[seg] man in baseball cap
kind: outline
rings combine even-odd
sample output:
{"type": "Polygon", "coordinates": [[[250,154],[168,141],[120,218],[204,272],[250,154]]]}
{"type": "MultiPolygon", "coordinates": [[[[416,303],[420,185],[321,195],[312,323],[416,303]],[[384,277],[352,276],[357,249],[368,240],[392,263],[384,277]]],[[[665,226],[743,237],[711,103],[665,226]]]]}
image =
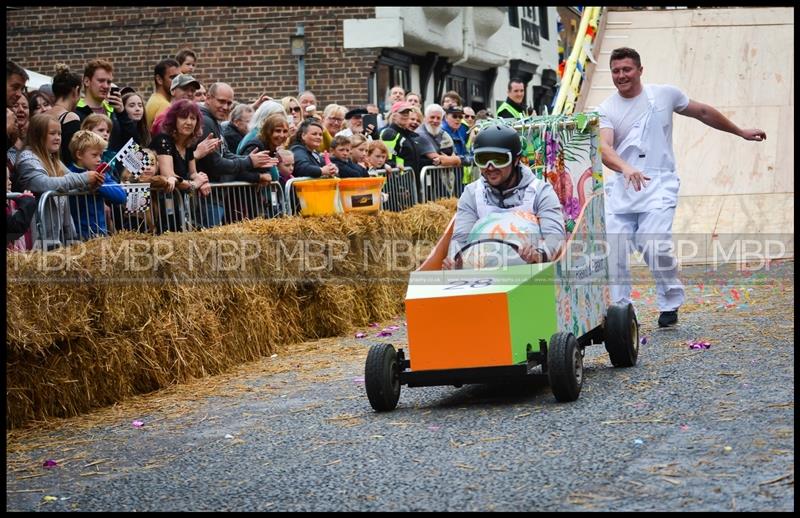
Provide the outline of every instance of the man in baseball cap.
{"type": "Polygon", "coordinates": [[[188,74],[178,74],[171,82],[170,90],[173,101],[180,99],[194,100],[194,92],[200,88],[200,82],[188,74]]]}

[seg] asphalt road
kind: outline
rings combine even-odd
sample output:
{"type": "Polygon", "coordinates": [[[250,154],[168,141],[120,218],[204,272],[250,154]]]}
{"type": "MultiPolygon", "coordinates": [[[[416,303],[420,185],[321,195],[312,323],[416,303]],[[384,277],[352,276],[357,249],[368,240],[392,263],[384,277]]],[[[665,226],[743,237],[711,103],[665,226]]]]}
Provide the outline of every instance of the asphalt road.
{"type": "Polygon", "coordinates": [[[639,287],[637,305],[644,338],[637,367],[613,369],[602,345],[587,348],[584,388],[577,402],[559,405],[541,378],[524,385],[404,388],[396,411],[374,414],[365,395],[363,366],[369,344],[384,340],[402,347],[406,338],[402,318],[381,325],[398,327],[389,338],[374,337],[381,328],[365,328],[366,339],[347,337],[305,344],[223,375],[148,395],[84,416],[7,433],[7,510],[88,511],[304,511],[414,511],[418,510],[603,511],[791,511],[794,507],[794,308],[793,263],[784,263],[763,277],[728,272],[715,281],[707,272],[695,268],[696,284],[686,283],[689,296],[676,328],[657,330],[651,288],[639,287]],[[710,350],[690,350],[686,342],[709,340],[710,350]],[[53,458],[58,466],[45,470],[42,463],[53,458]]]}

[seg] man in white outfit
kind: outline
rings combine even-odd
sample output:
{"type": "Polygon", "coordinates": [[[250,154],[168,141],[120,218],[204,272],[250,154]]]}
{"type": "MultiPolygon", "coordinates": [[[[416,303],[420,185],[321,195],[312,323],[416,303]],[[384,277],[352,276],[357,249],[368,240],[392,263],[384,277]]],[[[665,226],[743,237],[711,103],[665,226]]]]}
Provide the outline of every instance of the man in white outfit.
{"type": "Polygon", "coordinates": [[[736,135],[748,140],[761,141],[766,139],[765,131],[758,129],[741,129],[712,106],[689,99],[683,91],[671,85],[642,85],[641,78],[643,70],[639,54],[633,49],[624,47],[613,50],[610,60],[612,78],[617,91],[599,105],[601,150],[603,164],[613,171],[604,178],[607,235],[611,245],[610,271],[612,302],[619,304],[630,303],[631,284],[628,263],[628,254],[632,246],[642,252],[657,284],[657,301],[660,313],[658,327],[668,327],[677,323],[677,312],[685,298],[683,285],[677,277],[678,265],[673,253],[672,226],[680,181],[677,176],[672,145],[672,112],[695,118],[710,127],[736,135]]]}

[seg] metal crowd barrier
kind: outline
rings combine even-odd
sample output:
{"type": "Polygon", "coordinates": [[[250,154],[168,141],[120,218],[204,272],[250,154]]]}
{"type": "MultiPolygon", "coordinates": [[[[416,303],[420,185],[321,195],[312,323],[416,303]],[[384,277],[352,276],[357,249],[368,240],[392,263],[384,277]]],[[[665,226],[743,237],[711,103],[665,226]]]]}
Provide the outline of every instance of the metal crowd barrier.
{"type": "Polygon", "coordinates": [[[420,172],[421,198],[423,203],[443,198],[459,198],[463,192],[465,186],[462,182],[463,166],[454,167],[436,166],[424,166],[420,172]]]}
{"type": "MultiPolygon", "coordinates": [[[[382,188],[383,195],[381,206],[382,210],[401,211],[409,208],[418,203],[418,194],[414,172],[412,168],[406,167],[399,171],[395,169],[388,171],[384,169],[376,170],[371,172],[371,176],[382,176],[386,179],[382,188]]],[[[295,186],[297,182],[307,181],[316,179],[308,177],[291,178],[285,185],[286,215],[300,215],[300,205],[295,186]]]]}
{"type": "Polygon", "coordinates": [[[198,190],[186,195],[187,202],[188,230],[213,227],[222,224],[234,223],[245,219],[266,218],[272,218],[286,213],[284,196],[280,183],[275,181],[265,185],[242,182],[211,183],[211,192],[204,197],[198,190]]]}
{"type": "Polygon", "coordinates": [[[151,187],[149,183],[124,183],[119,185],[127,192],[127,202],[123,205],[111,205],[111,224],[109,228],[115,230],[126,230],[157,234],[161,234],[168,231],[176,232],[186,230],[186,198],[183,192],[178,190],[168,193],[160,188],[151,187]]]}
{"type": "Polygon", "coordinates": [[[384,176],[386,180],[382,188],[382,192],[389,196],[383,200],[382,209],[392,211],[401,211],[409,208],[417,204],[419,200],[415,174],[412,168],[408,167],[404,167],[401,171],[393,170],[388,173],[385,169],[375,170],[376,176],[384,176]]]}
{"type": "Polygon", "coordinates": [[[296,193],[295,184],[304,181],[314,180],[316,178],[308,177],[298,177],[296,178],[292,178],[287,181],[284,187],[284,194],[285,214],[291,216],[300,214],[300,203],[296,193]]]}
{"type": "Polygon", "coordinates": [[[118,185],[126,192],[126,202],[119,204],[108,204],[97,192],[77,191],[66,192],[48,191],[39,196],[35,223],[38,236],[34,246],[49,250],[75,241],[108,235],[120,230],[126,230],[157,234],[190,230],[248,219],[276,217],[286,213],[285,201],[279,181],[261,185],[244,182],[211,184],[211,191],[208,196],[201,196],[199,192],[175,191],[168,193],[147,183],[124,183],[118,185]]]}

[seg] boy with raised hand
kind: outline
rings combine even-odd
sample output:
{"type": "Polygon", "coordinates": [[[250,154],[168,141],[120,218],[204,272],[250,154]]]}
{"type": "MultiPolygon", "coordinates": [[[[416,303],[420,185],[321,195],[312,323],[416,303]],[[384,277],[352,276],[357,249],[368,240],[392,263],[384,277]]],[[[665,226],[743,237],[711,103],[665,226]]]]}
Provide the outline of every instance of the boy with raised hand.
{"type": "Polygon", "coordinates": [[[127,200],[127,194],[110,173],[110,168],[100,160],[103,153],[107,147],[108,143],[94,132],[86,130],[79,130],[72,138],[69,147],[74,161],[68,165],[69,173],[83,173],[89,171],[93,174],[103,175],[104,181],[96,190],[99,196],[70,196],[70,212],[81,239],[87,239],[100,235],[108,235],[105,213],[105,201],[115,204],[124,204],[127,200]]]}

